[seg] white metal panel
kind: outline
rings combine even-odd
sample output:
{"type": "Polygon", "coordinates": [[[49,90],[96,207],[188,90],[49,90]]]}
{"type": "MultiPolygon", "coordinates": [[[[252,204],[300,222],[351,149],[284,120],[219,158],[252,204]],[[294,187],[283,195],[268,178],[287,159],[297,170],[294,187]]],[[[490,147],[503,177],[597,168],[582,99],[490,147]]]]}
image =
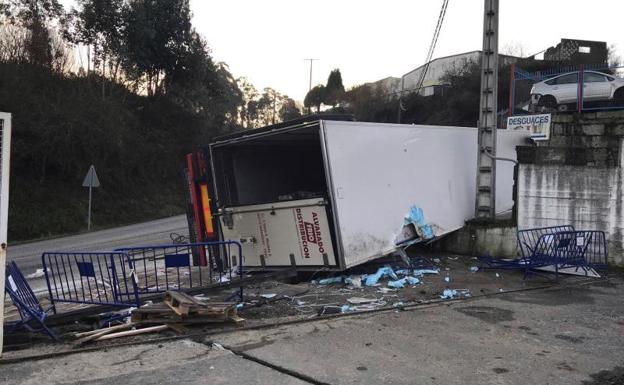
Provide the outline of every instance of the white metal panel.
{"type": "MultiPolygon", "coordinates": [[[[11,127],[11,114],[0,112],[0,171],[0,288],[3,300],[4,298],[5,286],[5,270],[6,258],[7,236],[8,214],[9,181],[10,163],[11,127]]],[[[4,300],[0,302],[0,356],[2,351],[4,315],[4,300]]]]}
{"type": "MultiPolygon", "coordinates": [[[[388,252],[394,248],[395,235],[401,230],[403,218],[413,204],[423,209],[426,222],[432,225],[436,236],[442,235],[462,227],[466,220],[473,218],[474,212],[475,183],[477,152],[477,130],[473,128],[325,121],[324,129],[335,202],[346,267],[353,266],[388,252]]],[[[497,174],[497,213],[512,208],[513,164],[501,164],[497,174]]],[[[500,132],[498,155],[515,159],[515,145],[522,143],[527,135],[523,133],[500,132]]]]}
{"type": "Polygon", "coordinates": [[[263,263],[267,266],[291,266],[293,261],[298,267],[313,266],[336,265],[327,215],[325,202],[321,199],[309,199],[256,205],[240,206],[226,209],[228,216],[221,215],[221,222],[224,239],[244,240],[243,247],[244,267],[260,267],[263,263]]]}

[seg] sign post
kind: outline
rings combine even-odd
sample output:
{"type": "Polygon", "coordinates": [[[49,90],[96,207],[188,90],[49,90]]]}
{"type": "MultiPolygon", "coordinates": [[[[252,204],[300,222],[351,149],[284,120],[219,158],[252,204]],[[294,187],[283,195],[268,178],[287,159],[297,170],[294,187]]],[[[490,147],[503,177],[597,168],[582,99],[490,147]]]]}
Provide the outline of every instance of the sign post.
{"type": "Polygon", "coordinates": [[[94,166],[95,165],[91,165],[86,175],[82,184],[83,187],[89,187],[88,215],[87,220],[88,227],[89,232],[91,228],[91,218],[92,196],[92,188],[101,186],[94,166]]]}

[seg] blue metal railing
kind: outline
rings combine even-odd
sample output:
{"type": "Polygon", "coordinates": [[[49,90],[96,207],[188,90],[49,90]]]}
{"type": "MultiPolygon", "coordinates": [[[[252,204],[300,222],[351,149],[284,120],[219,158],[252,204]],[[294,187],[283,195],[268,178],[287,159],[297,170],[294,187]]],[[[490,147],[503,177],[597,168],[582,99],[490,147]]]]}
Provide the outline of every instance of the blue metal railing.
{"type": "MultiPolygon", "coordinates": [[[[170,290],[180,290],[191,289],[233,280],[237,275],[239,279],[243,277],[243,256],[241,243],[234,241],[216,241],[195,243],[159,245],[120,248],[116,250],[128,254],[136,275],[139,294],[161,293],[170,290]]],[[[239,295],[242,301],[242,286],[239,295]]]]}
{"type": "Polygon", "coordinates": [[[42,254],[42,262],[49,294],[50,303],[54,306],[57,302],[88,304],[107,305],[126,307],[139,305],[138,291],[133,272],[133,266],[127,254],[122,252],[47,252],[42,254]]]}

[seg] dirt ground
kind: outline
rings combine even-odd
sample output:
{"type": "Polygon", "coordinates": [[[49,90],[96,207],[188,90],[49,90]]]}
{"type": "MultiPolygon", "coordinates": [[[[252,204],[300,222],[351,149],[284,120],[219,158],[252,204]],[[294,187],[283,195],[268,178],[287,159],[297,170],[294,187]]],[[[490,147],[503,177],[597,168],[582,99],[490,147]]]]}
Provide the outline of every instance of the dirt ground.
{"type": "MultiPolygon", "coordinates": [[[[287,282],[269,281],[245,287],[244,295],[245,299],[238,313],[245,319],[244,328],[279,322],[308,319],[330,314],[390,308],[395,308],[443,300],[441,297],[446,289],[457,290],[458,294],[453,298],[476,297],[553,285],[553,276],[532,276],[525,281],[520,271],[474,269],[478,264],[477,258],[472,257],[422,251],[412,257],[414,261],[427,268],[437,270],[438,274],[408,275],[418,277],[419,283],[412,285],[406,282],[405,287],[396,289],[387,286],[392,278],[384,277],[374,286],[347,284],[344,278],[356,278],[373,274],[380,268],[387,266],[398,272],[407,267],[399,258],[390,258],[377,260],[342,273],[319,272],[300,276],[287,282]],[[323,278],[342,277],[341,283],[323,284],[323,278]]],[[[19,333],[5,337],[5,358],[16,357],[45,352],[73,349],[71,334],[78,331],[92,330],[98,322],[96,318],[87,321],[83,320],[52,328],[62,337],[62,343],[54,344],[45,336],[19,333]]],[[[186,326],[188,333],[207,333],[218,330],[240,328],[242,325],[222,324],[186,326]]],[[[221,301],[237,289],[232,289],[217,293],[208,293],[199,296],[210,301],[221,301]]],[[[98,345],[114,344],[155,337],[155,334],[98,342],[98,345]]],[[[575,276],[561,276],[557,284],[576,282],[588,278],[575,276]]],[[[18,315],[13,306],[8,306],[4,315],[14,318],[18,315]]],[[[172,336],[177,335],[172,331],[165,331],[156,336],[172,336]]],[[[59,307],[60,312],[73,307],[59,307]]],[[[398,274],[398,279],[406,276],[398,274]]]]}

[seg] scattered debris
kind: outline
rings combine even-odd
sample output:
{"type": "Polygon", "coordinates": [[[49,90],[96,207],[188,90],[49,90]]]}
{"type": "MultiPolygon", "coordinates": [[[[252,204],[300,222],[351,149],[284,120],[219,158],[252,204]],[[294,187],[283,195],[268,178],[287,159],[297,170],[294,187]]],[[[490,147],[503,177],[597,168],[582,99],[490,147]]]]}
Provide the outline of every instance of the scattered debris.
{"type": "Polygon", "coordinates": [[[232,303],[206,302],[198,300],[190,295],[180,292],[166,292],[164,299],[164,303],[156,304],[149,306],[144,306],[132,312],[132,321],[143,323],[190,324],[196,324],[220,322],[232,322],[239,323],[245,320],[237,315],[238,304],[232,303]]]}
{"type": "Polygon", "coordinates": [[[385,277],[389,277],[396,281],[398,277],[391,267],[385,266],[378,269],[376,273],[371,275],[367,275],[365,279],[365,286],[375,286],[381,278],[385,277]]]}
{"type": "Polygon", "coordinates": [[[479,269],[479,267],[477,266],[471,266],[469,270],[473,273],[476,273],[479,269]]]}
{"type": "Polygon", "coordinates": [[[408,283],[413,286],[417,284],[421,281],[419,279],[411,276],[407,276],[407,277],[397,280],[388,282],[388,286],[392,288],[404,288],[406,283],[408,283]]]}
{"type": "Polygon", "coordinates": [[[377,298],[368,298],[356,297],[352,297],[347,299],[347,302],[354,305],[363,304],[369,303],[377,301],[377,298]]]}
{"type": "Polygon", "coordinates": [[[269,299],[273,298],[277,296],[277,294],[273,293],[265,293],[267,294],[262,294],[260,295],[262,298],[269,299]]]}
{"type": "Polygon", "coordinates": [[[450,283],[450,277],[448,276],[447,275],[444,279],[444,281],[448,283],[449,281],[450,283]]]}
{"type": "Polygon", "coordinates": [[[419,269],[413,271],[413,275],[418,277],[422,276],[426,274],[439,274],[439,269],[419,269]]]}
{"type": "Polygon", "coordinates": [[[321,285],[326,285],[338,283],[342,283],[343,281],[343,277],[341,276],[337,276],[339,277],[334,277],[322,279],[317,282],[321,285]]]}
{"type": "Polygon", "coordinates": [[[452,299],[457,297],[460,298],[467,298],[471,296],[469,290],[467,289],[445,289],[440,297],[442,299],[452,299]]]}
{"type": "Polygon", "coordinates": [[[345,283],[354,287],[359,288],[362,286],[362,278],[359,276],[351,276],[344,279],[345,283]]]}
{"type": "Polygon", "coordinates": [[[28,275],[25,277],[28,279],[40,278],[44,276],[45,274],[44,269],[42,268],[37,268],[35,272],[28,275]]]}

